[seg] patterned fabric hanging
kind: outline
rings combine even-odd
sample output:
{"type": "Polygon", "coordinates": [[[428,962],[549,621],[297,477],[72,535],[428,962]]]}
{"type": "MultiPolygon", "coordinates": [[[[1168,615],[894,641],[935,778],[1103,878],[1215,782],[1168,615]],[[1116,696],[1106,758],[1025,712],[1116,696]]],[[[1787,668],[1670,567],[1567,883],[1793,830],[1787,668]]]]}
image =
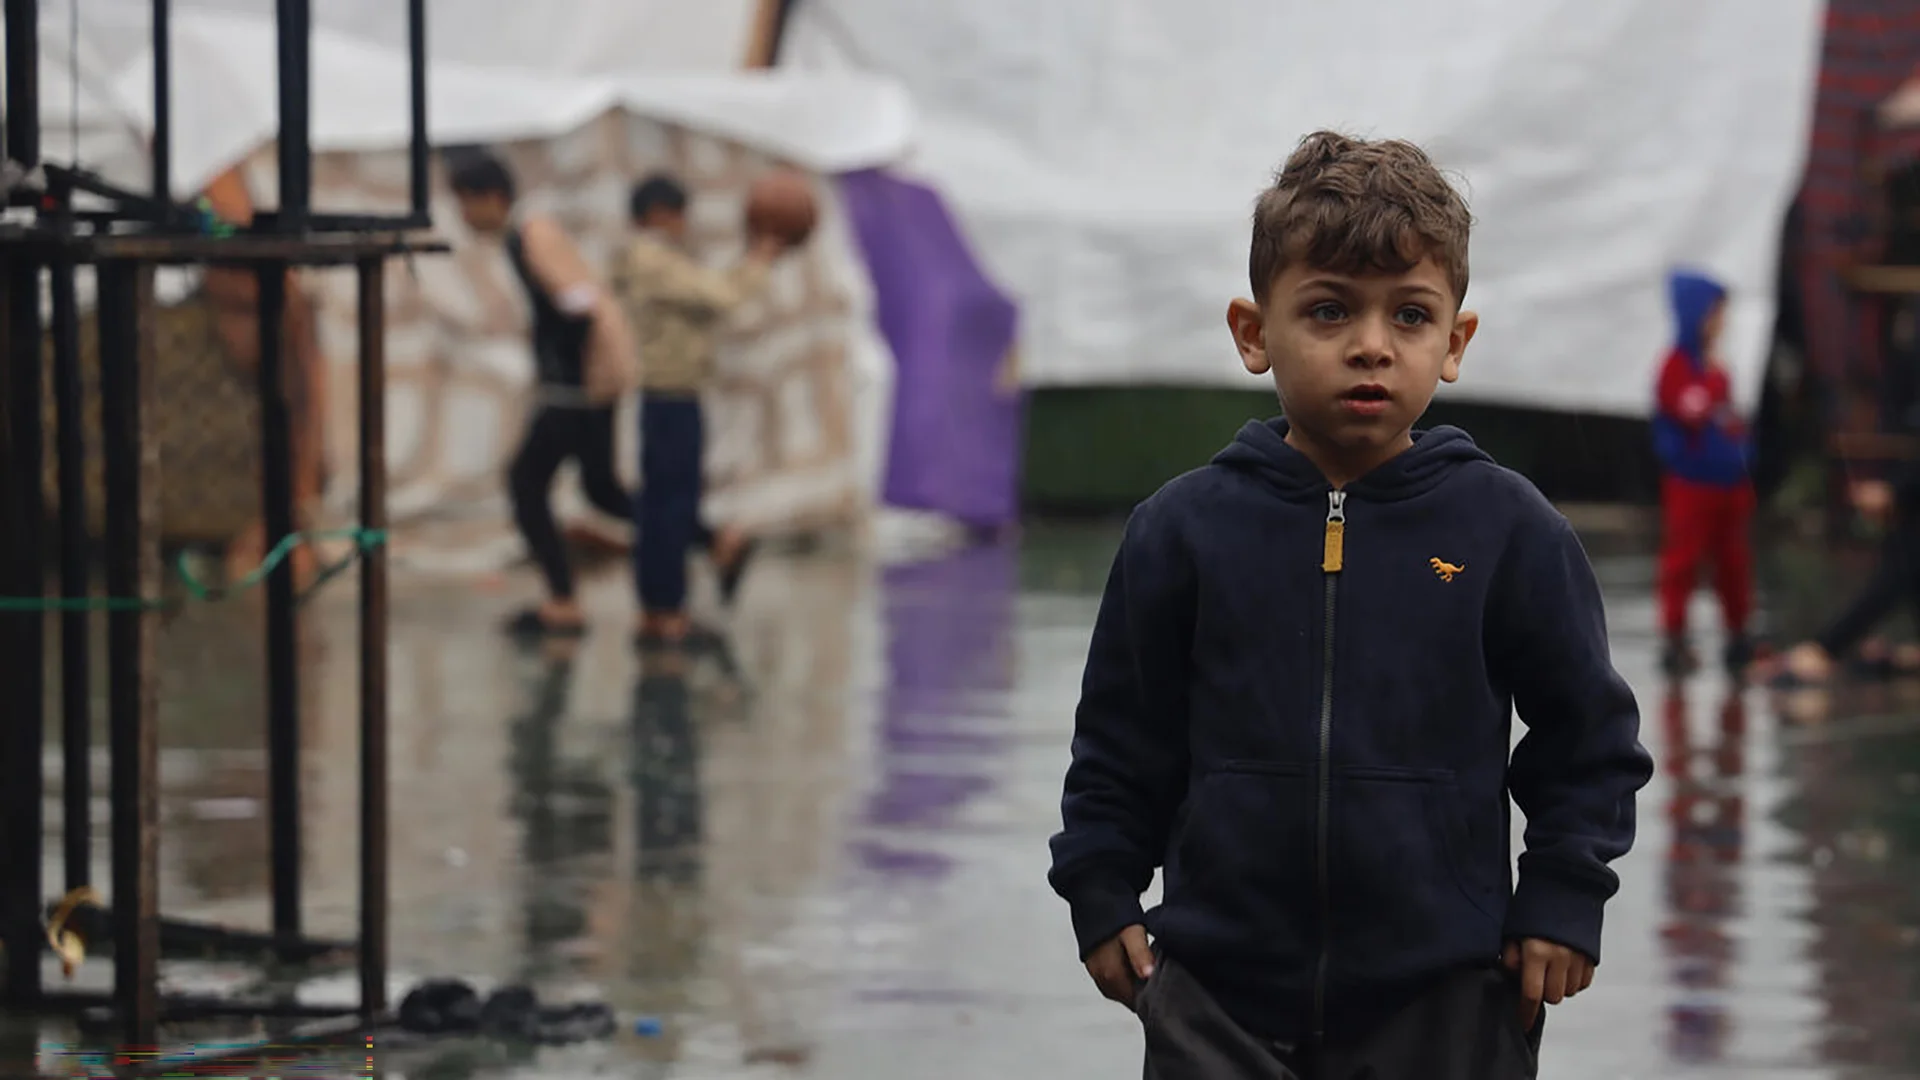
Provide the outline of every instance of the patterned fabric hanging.
{"type": "MultiPolygon", "coordinates": [[[[156,408],[149,422],[148,437],[157,439],[160,447],[162,544],[224,544],[259,515],[259,411],[253,379],[235,362],[215,331],[215,307],[203,293],[197,292],[179,304],[154,305],[156,408]]],[[[86,312],[80,320],[80,353],[88,531],[96,539],[104,529],[103,445],[100,428],[98,322],[86,312]]],[[[46,434],[44,489],[48,515],[58,514],[56,418],[50,377],[44,395],[46,434]]],[[[44,339],[51,370],[51,334],[44,339]]]]}
{"type": "Polygon", "coordinates": [[[1874,259],[1883,199],[1877,162],[1885,153],[1903,150],[1904,134],[1889,141],[1880,128],[1876,110],[1920,68],[1920,6],[1905,0],[1829,0],[1806,176],[1800,197],[1803,220],[1799,243],[1797,275],[1804,305],[1809,363],[1827,391],[1837,420],[1846,390],[1878,378],[1882,365],[1882,301],[1849,290],[1840,276],[1849,263],[1874,259]]]}

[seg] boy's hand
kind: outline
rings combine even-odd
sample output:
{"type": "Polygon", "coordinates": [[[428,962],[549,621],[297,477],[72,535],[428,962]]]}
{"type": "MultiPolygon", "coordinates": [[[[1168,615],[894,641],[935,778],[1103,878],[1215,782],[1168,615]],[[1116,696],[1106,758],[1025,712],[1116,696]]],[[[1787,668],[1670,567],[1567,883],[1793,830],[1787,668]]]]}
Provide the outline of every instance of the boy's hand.
{"type": "Polygon", "coordinates": [[[1127,928],[1095,949],[1085,960],[1086,969],[1104,996],[1132,1009],[1137,986],[1152,974],[1153,960],[1144,927],[1137,924],[1127,928]]]}
{"type": "Polygon", "coordinates": [[[1530,1031],[1537,1019],[1543,1003],[1556,1005],[1591,986],[1595,967],[1589,958],[1577,950],[1548,941],[1532,938],[1506,944],[1503,954],[1504,965],[1519,976],[1521,995],[1520,1019],[1523,1029],[1530,1031]]]}
{"type": "Polygon", "coordinates": [[[1856,510],[1871,521],[1881,521],[1888,515],[1893,503],[1893,492],[1891,484],[1881,480],[1864,480],[1853,483],[1849,493],[1856,510]]]}
{"type": "Polygon", "coordinates": [[[784,238],[772,232],[764,232],[750,238],[748,253],[749,258],[767,262],[773,262],[783,255],[790,246],[784,238]]]}

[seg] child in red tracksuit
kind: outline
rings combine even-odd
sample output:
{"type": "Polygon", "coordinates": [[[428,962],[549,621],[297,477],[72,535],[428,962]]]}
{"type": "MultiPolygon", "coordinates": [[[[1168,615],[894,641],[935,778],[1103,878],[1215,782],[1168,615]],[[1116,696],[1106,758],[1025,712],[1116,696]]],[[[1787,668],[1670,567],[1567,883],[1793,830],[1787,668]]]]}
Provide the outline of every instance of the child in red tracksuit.
{"type": "Polygon", "coordinates": [[[1668,282],[1677,328],[1676,342],[1660,370],[1653,426],[1656,450],[1662,464],[1662,541],[1658,572],[1660,617],[1666,640],[1662,663],[1670,674],[1686,674],[1699,665],[1686,637],[1687,606],[1703,564],[1711,562],[1727,634],[1724,660],[1730,671],[1741,672],[1753,657],[1748,625],[1752,609],[1752,554],[1749,529],[1756,501],[1749,473],[1751,435],[1731,404],[1729,378],[1714,353],[1726,306],[1726,288],[1710,277],[1691,271],[1674,271],[1668,282]]]}

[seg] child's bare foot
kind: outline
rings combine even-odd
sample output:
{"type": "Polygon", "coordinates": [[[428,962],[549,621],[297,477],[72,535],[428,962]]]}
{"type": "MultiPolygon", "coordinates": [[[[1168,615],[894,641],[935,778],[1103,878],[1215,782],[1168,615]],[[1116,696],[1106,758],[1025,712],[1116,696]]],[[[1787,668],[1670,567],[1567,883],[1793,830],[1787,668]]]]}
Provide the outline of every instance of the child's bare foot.
{"type": "Polygon", "coordinates": [[[579,604],[571,598],[561,599],[549,598],[536,607],[519,612],[508,620],[506,628],[509,633],[522,637],[577,636],[585,632],[585,618],[579,604]]]}
{"type": "Polygon", "coordinates": [[[1776,677],[1800,685],[1819,685],[1831,680],[1834,667],[1832,659],[1818,643],[1806,642],[1792,648],[1780,658],[1776,677]]]}
{"type": "Polygon", "coordinates": [[[1895,648],[1892,653],[1892,665],[1895,672],[1902,675],[1920,674],[1920,644],[1904,643],[1895,648]]]}
{"type": "Polygon", "coordinates": [[[677,644],[685,642],[692,632],[692,622],[690,616],[683,612],[647,612],[642,615],[637,632],[639,637],[644,641],[666,644],[677,644]]]}

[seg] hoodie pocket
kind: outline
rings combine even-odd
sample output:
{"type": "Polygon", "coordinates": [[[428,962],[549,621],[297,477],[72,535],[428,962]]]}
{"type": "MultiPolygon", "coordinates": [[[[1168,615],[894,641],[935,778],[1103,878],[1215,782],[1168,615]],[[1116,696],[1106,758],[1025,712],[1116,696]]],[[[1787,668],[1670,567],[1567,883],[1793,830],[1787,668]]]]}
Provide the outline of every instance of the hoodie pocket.
{"type": "Polygon", "coordinates": [[[1315,906],[1315,859],[1316,788],[1312,767],[1306,764],[1229,761],[1204,774],[1191,789],[1166,866],[1164,902],[1155,920],[1155,933],[1179,955],[1195,959],[1223,956],[1299,957],[1310,952],[1319,918],[1315,906]]]}
{"type": "Polygon", "coordinates": [[[1445,956],[1469,947],[1496,954],[1500,924],[1481,874],[1476,873],[1476,852],[1453,775],[1449,771],[1353,766],[1336,772],[1333,784],[1330,865],[1338,950],[1364,969],[1373,961],[1389,965],[1445,956]]]}

